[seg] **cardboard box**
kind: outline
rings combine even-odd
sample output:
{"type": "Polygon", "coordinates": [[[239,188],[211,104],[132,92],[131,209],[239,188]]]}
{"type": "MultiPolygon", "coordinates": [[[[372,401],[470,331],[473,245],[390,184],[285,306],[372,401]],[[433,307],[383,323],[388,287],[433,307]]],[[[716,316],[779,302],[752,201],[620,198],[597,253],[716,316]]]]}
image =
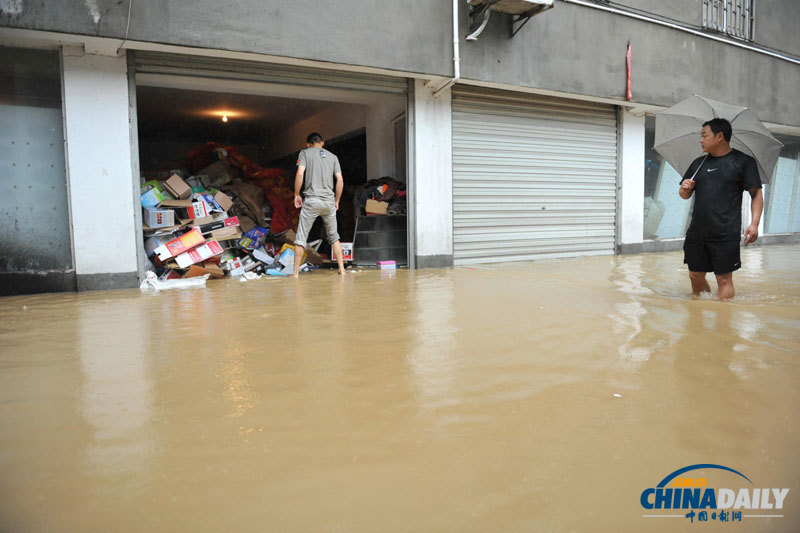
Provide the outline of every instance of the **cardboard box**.
{"type": "Polygon", "coordinates": [[[143,224],[149,228],[161,228],[174,226],[175,224],[174,216],[175,212],[170,209],[158,209],[154,207],[145,207],[143,210],[143,224]]]}
{"type": "Polygon", "coordinates": [[[170,240],[172,238],[171,234],[174,234],[176,231],[184,229],[186,225],[181,221],[176,221],[176,225],[159,228],[154,228],[143,226],[143,229],[146,236],[151,236],[155,235],[160,236],[170,236],[170,240]]]}
{"type": "Polygon", "coordinates": [[[148,257],[152,256],[155,250],[159,247],[166,244],[166,243],[173,238],[170,236],[152,236],[145,239],[144,244],[146,254],[148,257]]]}
{"type": "Polygon", "coordinates": [[[200,225],[199,228],[203,234],[207,234],[220,229],[234,227],[239,227],[239,221],[237,217],[230,217],[223,220],[218,221],[214,221],[204,224],[200,225]]]}
{"type": "Polygon", "coordinates": [[[201,183],[207,187],[218,187],[231,182],[232,178],[228,169],[222,161],[217,161],[198,172],[196,176],[200,179],[201,183]]]}
{"type": "Polygon", "coordinates": [[[233,206],[233,202],[230,197],[228,197],[224,192],[218,191],[213,197],[217,204],[221,207],[223,211],[227,211],[233,206]]]}
{"type": "MultiPolygon", "coordinates": [[[[278,263],[284,266],[285,269],[293,269],[294,265],[294,245],[284,244],[281,249],[276,259],[278,263]]],[[[307,253],[304,253],[303,260],[302,258],[301,264],[305,262],[307,253]]]]}
{"type": "Polygon", "coordinates": [[[324,258],[320,255],[318,253],[314,248],[310,247],[305,247],[305,260],[315,265],[320,266],[325,262],[324,258]]]}
{"type": "Polygon", "coordinates": [[[182,276],[177,272],[175,270],[167,269],[159,278],[159,280],[164,281],[174,279],[180,279],[182,276]]]}
{"type": "Polygon", "coordinates": [[[224,252],[218,242],[212,240],[206,243],[191,249],[176,256],[175,260],[179,268],[185,268],[210,258],[217,255],[220,255],[224,252]]]}
{"type": "Polygon", "coordinates": [[[253,251],[253,256],[259,261],[267,265],[272,265],[275,261],[273,257],[268,254],[267,250],[263,248],[258,248],[253,251]]]}
{"type": "Polygon", "coordinates": [[[343,261],[353,261],[353,242],[347,243],[341,242],[343,261]]]}
{"type": "Polygon", "coordinates": [[[241,276],[247,272],[257,268],[260,264],[248,256],[242,259],[238,259],[233,262],[229,262],[230,268],[230,273],[232,277],[241,276]]]}
{"type": "Polygon", "coordinates": [[[158,204],[160,208],[165,208],[186,209],[192,206],[192,201],[188,199],[181,200],[167,199],[158,204]]]}
{"type": "Polygon", "coordinates": [[[212,231],[210,234],[210,238],[218,241],[237,240],[241,239],[242,235],[238,227],[229,227],[212,231]]]}
{"type": "Polygon", "coordinates": [[[266,238],[268,232],[267,228],[256,227],[245,233],[243,238],[239,241],[238,245],[242,248],[249,250],[253,250],[261,246],[266,238]]]}
{"type": "Polygon", "coordinates": [[[280,241],[287,244],[293,245],[296,238],[296,234],[294,230],[290,229],[285,231],[278,235],[280,241]]]}
{"type": "Polygon", "coordinates": [[[182,277],[185,278],[200,277],[208,274],[211,278],[218,279],[224,277],[224,271],[217,265],[205,261],[202,265],[190,265],[188,272],[182,277]]]}
{"type": "Polygon", "coordinates": [[[201,265],[207,271],[211,273],[211,277],[216,279],[225,277],[225,272],[221,269],[220,265],[214,262],[214,257],[212,260],[206,261],[201,265]]]}
{"type": "MultiPolygon", "coordinates": [[[[192,200],[179,200],[182,202],[189,202],[189,205],[179,205],[185,209],[186,217],[191,220],[200,219],[210,217],[215,213],[222,213],[223,211],[212,195],[196,193],[192,195],[192,200]]],[[[176,204],[178,201],[166,203],[161,206],[174,207],[180,207],[176,204]]]]}
{"type": "Polygon", "coordinates": [[[198,228],[193,228],[180,236],[155,249],[154,252],[158,259],[163,261],[176,256],[204,243],[205,239],[198,228]]]}
{"type": "Polygon", "coordinates": [[[187,208],[186,212],[189,219],[194,219],[208,217],[211,213],[209,205],[203,201],[199,201],[197,202],[193,202],[191,207],[187,208]]]}
{"type": "Polygon", "coordinates": [[[220,261],[222,262],[222,270],[234,270],[242,266],[242,260],[234,255],[230,250],[225,250],[220,257],[220,261]]]}
{"type": "Polygon", "coordinates": [[[149,181],[142,186],[141,199],[142,207],[156,207],[162,202],[169,199],[169,198],[158,182],[154,181],[149,181]]]}
{"type": "Polygon", "coordinates": [[[191,220],[190,221],[192,226],[202,226],[204,225],[213,223],[214,221],[213,217],[209,216],[198,218],[191,220]]]}
{"type": "Polygon", "coordinates": [[[396,262],[394,261],[379,261],[378,260],[377,265],[380,270],[395,270],[396,268],[396,262]]]}
{"type": "Polygon", "coordinates": [[[164,186],[168,192],[169,192],[177,199],[186,199],[190,197],[192,193],[191,188],[179,175],[173,174],[169,179],[164,182],[164,186]]]}
{"type": "Polygon", "coordinates": [[[226,269],[226,263],[233,260],[237,259],[236,253],[231,249],[226,249],[223,253],[219,258],[219,260],[223,268],[226,269]]]}
{"type": "Polygon", "coordinates": [[[386,215],[388,210],[388,204],[389,203],[370,199],[367,200],[365,208],[368,215],[386,215]]]}
{"type": "Polygon", "coordinates": [[[224,210],[217,202],[212,194],[204,193],[194,193],[192,196],[193,202],[202,201],[208,205],[208,209],[210,213],[223,212],[224,210]]]}

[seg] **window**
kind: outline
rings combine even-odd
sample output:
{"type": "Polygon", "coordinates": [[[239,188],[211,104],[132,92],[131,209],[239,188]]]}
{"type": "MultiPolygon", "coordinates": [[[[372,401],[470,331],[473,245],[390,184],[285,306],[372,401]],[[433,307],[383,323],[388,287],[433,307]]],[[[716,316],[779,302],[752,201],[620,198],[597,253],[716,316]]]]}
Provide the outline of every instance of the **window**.
{"type": "Polygon", "coordinates": [[[645,122],[645,180],[644,203],[644,222],[643,239],[648,240],[684,237],[690,219],[693,197],[689,200],[684,200],[679,196],[678,191],[682,176],[652,148],[655,140],[655,116],[647,116],[645,122]]]}
{"type": "Polygon", "coordinates": [[[754,15],[754,0],[703,0],[703,28],[723,33],[739,39],[753,41],[754,15]]]}
{"type": "Polygon", "coordinates": [[[764,186],[765,208],[763,217],[764,221],[764,232],[768,234],[800,232],[800,136],[775,135],[784,144],[770,182],[764,186]]]}

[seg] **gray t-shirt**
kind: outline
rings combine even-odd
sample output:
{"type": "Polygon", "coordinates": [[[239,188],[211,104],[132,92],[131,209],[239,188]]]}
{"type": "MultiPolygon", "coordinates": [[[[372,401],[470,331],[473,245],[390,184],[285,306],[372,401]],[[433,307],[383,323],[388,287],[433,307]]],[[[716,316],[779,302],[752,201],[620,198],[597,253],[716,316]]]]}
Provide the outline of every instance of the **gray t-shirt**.
{"type": "Polygon", "coordinates": [[[301,151],[298,158],[297,164],[305,167],[303,193],[304,198],[313,197],[335,202],[334,179],[334,173],[342,173],[338,157],[324,148],[315,148],[311,147],[301,151]]]}

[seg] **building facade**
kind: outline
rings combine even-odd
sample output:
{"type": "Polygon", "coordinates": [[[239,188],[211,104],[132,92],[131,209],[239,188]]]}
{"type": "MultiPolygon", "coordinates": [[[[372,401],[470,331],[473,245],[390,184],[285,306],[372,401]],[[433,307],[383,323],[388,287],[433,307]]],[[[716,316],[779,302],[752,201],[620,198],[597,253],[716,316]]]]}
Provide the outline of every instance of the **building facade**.
{"type": "Polygon", "coordinates": [[[145,266],[139,193],[141,175],[160,158],[169,169],[170,154],[201,141],[202,119],[188,112],[189,103],[223,99],[269,110],[230,140],[260,159],[273,160],[292,154],[307,129],[325,129],[327,137],[345,140],[358,133],[365,135],[366,177],[393,176],[407,185],[409,265],[416,268],[587,255],[678,249],[691,207],[676,196],[679,175],[653,151],[654,114],[694,93],[751,109],[785,145],[766,194],[761,242],[797,242],[800,231],[800,98],[800,5],[794,0],[619,0],[559,0],[527,21],[494,10],[476,38],[466,39],[484,22],[481,1],[410,0],[405,2],[328,0],[210,2],[103,0],[50,5],[22,0],[1,0],[0,9],[0,161],[5,171],[0,180],[0,275],[5,294],[138,286],[145,266]]]}

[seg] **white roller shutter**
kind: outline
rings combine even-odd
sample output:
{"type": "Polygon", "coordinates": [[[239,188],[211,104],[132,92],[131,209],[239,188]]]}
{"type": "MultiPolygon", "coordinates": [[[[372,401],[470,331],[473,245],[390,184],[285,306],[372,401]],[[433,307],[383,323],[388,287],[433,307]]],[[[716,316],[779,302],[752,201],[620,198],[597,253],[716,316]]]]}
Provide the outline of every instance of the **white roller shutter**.
{"type": "Polygon", "coordinates": [[[134,59],[136,72],[146,74],[162,74],[180,76],[252,81],[276,84],[356,90],[394,94],[405,94],[407,90],[407,78],[395,77],[338,70],[330,70],[243,60],[172,54],[158,52],[136,51],[134,59]]]}
{"type": "Polygon", "coordinates": [[[614,253],[615,241],[617,148],[616,109],[612,106],[519,93],[462,87],[453,90],[453,190],[454,212],[454,262],[458,265],[614,253]]]}

